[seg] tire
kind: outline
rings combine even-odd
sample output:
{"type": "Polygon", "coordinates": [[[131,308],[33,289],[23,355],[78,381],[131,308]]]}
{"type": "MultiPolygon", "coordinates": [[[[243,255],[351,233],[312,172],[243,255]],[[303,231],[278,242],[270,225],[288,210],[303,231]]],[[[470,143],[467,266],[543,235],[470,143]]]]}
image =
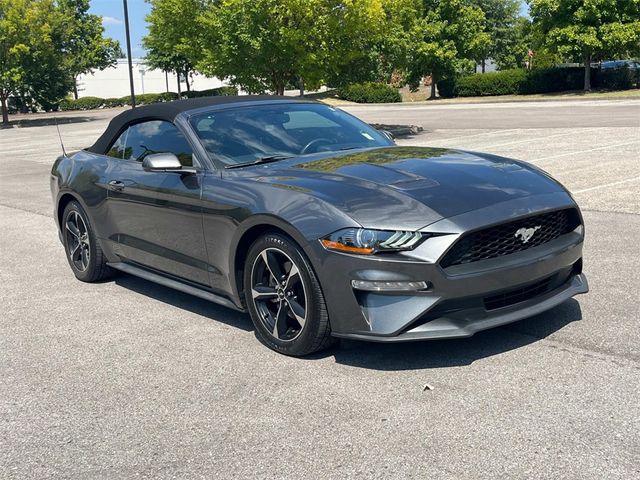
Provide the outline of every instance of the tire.
{"type": "Polygon", "coordinates": [[[246,303],[255,328],[256,337],[265,345],[275,351],[289,356],[304,356],[327,348],[337,341],[332,335],[325,300],[319,282],[303,251],[292,239],[283,235],[274,233],[264,235],[256,240],[250,248],[247,257],[244,270],[244,291],[246,303]],[[276,277],[279,281],[276,286],[276,277]]]}
{"type": "Polygon", "coordinates": [[[63,242],[67,259],[72,270],[77,279],[86,282],[98,282],[111,276],[113,272],[106,264],[106,259],[98,242],[88,216],[79,203],[71,200],[65,207],[62,218],[61,229],[63,236],[63,242]]]}

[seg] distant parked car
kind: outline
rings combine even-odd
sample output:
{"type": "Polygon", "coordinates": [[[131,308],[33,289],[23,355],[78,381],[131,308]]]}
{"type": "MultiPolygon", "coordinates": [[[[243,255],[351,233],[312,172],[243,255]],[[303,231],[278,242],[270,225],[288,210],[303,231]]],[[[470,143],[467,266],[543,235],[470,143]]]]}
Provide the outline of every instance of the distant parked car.
{"type": "Polygon", "coordinates": [[[601,70],[611,70],[620,69],[625,67],[631,70],[640,70],[640,62],[632,60],[615,60],[611,61],[606,61],[602,62],[600,66],[601,70]]]}

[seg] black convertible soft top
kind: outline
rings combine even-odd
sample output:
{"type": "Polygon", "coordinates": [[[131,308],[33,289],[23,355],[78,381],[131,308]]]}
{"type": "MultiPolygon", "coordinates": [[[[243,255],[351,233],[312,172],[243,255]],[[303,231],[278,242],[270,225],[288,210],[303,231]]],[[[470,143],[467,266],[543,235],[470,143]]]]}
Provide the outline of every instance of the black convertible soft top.
{"type": "MultiPolygon", "coordinates": [[[[150,120],[162,120],[173,122],[180,113],[205,107],[229,104],[262,101],[286,100],[292,102],[302,101],[296,97],[245,95],[241,96],[226,96],[204,97],[151,104],[122,112],[111,120],[106,130],[87,151],[99,154],[103,154],[107,151],[114,141],[125,129],[129,124],[150,120]]],[[[309,103],[309,100],[302,100],[309,103]]]]}

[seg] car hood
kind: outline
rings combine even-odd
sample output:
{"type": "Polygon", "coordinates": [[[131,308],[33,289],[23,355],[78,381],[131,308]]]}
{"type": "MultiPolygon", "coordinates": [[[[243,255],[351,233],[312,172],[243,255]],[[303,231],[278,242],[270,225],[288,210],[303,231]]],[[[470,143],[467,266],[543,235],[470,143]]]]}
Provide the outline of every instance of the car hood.
{"type": "Polygon", "coordinates": [[[491,155],[437,148],[394,146],[350,152],[269,164],[253,171],[252,180],[271,184],[272,186],[311,194],[338,208],[364,227],[418,229],[442,219],[485,207],[523,197],[564,191],[563,187],[543,172],[525,163],[491,155]]]}

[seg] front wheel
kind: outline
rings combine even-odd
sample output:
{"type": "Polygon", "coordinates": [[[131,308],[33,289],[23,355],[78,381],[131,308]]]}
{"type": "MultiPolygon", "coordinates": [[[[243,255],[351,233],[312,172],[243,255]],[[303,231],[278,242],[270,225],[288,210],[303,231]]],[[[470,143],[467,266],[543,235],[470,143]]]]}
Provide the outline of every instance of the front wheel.
{"type": "Polygon", "coordinates": [[[268,234],[259,238],[251,247],[248,253],[244,273],[245,299],[259,340],[268,347],[283,354],[295,356],[303,356],[327,348],[336,341],[332,336],[324,297],[315,274],[302,250],[290,238],[277,234],[268,234]]]}

